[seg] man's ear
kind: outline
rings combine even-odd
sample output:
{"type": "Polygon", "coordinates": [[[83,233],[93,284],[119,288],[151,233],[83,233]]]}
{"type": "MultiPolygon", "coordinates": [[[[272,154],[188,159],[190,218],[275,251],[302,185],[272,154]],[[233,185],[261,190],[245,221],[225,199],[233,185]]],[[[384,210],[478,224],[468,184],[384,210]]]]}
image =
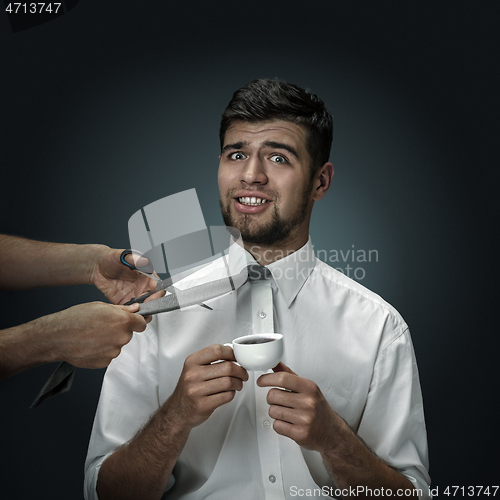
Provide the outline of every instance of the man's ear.
{"type": "Polygon", "coordinates": [[[313,200],[317,201],[323,198],[330,186],[334,173],[334,168],[332,163],[328,162],[321,167],[315,175],[314,185],[313,200]]]}

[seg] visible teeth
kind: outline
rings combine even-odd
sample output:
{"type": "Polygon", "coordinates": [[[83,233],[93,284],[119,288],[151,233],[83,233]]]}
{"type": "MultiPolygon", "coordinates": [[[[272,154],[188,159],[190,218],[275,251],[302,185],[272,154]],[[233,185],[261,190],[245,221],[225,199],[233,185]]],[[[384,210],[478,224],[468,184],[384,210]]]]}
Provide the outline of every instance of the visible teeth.
{"type": "Polygon", "coordinates": [[[258,205],[264,204],[268,201],[267,200],[259,198],[253,197],[241,197],[237,200],[241,203],[247,205],[257,206],[258,205]]]}

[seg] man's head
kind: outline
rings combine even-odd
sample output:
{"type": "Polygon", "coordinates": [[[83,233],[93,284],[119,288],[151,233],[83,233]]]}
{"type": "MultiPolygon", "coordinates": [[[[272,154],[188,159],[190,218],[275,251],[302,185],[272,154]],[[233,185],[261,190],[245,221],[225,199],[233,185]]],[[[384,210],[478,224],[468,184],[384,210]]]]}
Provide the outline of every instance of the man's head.
{"type": "Polygon", "coordinates": [[[267,249],[294,251],[302,246],[307,241],[310,218],[314,202],[322,198],[329,188],[334,168],[328,161],[332,135],[332,120],[323,103],[315,96],[294,85],[274,80],[256,80],[236,92],[223,115],[220,132],[221,150],[218,178],[219,182],[221,210],[226,225],[236,227],[241,233],[247,249],[252,245],[253,253],[267,249]]]}
{"type": "Polygon", "coordinates": [[[322,101],[314,94],[294,84],[288,83],[275,79],[256,79],[237,90],[223,113],[219,131],[220,142],[222,150],[226,132],[233,122],[240,121],[253,123],[264,121],[283,120],[302,126],[307,133],[307,139],[306,146],[311,159],[311,168],[312,174],[329,160],[333,134],[333,124],[332,117],[322,101]]]}

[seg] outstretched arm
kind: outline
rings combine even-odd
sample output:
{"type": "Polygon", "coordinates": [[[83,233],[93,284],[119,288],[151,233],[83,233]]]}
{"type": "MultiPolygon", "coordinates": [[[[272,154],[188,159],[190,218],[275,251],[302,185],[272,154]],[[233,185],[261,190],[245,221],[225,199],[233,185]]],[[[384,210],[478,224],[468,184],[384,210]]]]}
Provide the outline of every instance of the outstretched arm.
{"type": "MultiPolygon", "coordinates": [[[[28,323],[0,331],[0,380],[29,368],[51,361],[66,361],[78,367],[93,368],[105,367],[120,353],[121,347],[130,341],[133,331],[142,332],[151,318],[135,314],[139,308],[138,304],[128,307],[97,302],[78,305],[62,311],[42,317],[28,323]]],[[[133,297],[137,297],[155,286],[154,280],[128,268],[120,262],[121,250],[113,249],[103,245],[78,245],[41,242],[0,234],[0,289],[16,290],[46,286],[81,284],[95,284],[113,304],[123,304],[133,297]]]]}
{"type": "Polygon", "coordinates": [[[58,286],[76,284],[93,284],[102,291],[113,304],[122,304],[133,297],[137,297],[155,286],[154,280],[129,269],[120,262],[121,250],[110,248],[104,245],[91,244],[85,245],[51,243],[30,240],[14,236],[0,235],[0,289],[9,290],[15,290],[51,286],[58,286]]]}
{"type": "Polygon", "coordinates": [[[135,314],[139,308],[138,303],[128,306],[114,305],[96,302],[74,306],[59,312],[38,318],[28,323],[0,331],[0,380],[25,370],[47,362],[66,361],[74,366],[86,368],[104,368],[120,353],[122,347],[129,342],[134,331],[141,332],[152,318],[135,314]]]}

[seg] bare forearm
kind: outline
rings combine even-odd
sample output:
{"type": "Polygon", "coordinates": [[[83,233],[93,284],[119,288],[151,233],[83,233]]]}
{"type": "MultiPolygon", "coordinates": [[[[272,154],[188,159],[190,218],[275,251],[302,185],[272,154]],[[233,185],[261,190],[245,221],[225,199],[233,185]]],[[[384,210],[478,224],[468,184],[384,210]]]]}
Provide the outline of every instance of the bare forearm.
{"type": "MultiPolygon", "coordinates": [[[[392,468],[374,454],[351,430],[343,420],[338,429],[334,447],[333,445],[321,453],[325,465],[337,488],[350,491],[350,488],[364,487],[364,491],[377,489],[392,490],[394,496],[397,490],[413,490],[413,485],[406,477],[392,468]]],[[[356,493],[356,498],[365,498],[360,489],[356,493]]]]}
{"type": "Polygon", "coordinates": [[[55,345],[46,334],[48,321],[47,317],[42,317],[28,323],[0,331],[0,380],[30,368],[49,362],[56,360],[55,353],[55,345]]]}
{"type": "Polygon", "coordinates": [[[218,344],[214,344],[187,356],[176,388],[171,396],[154,415],[146,426],[128,443],[120,448],[105,460],[99,472],[96,489],[100,500],[156,500],[160,499],[167,485],[173,469],[192,429],[204,423],[217,408],[232,401],[236,392],[242,389],[244,381],[248,380],[248,373],[242,367],[231,362],[235,360],[232,348],[218,344]]]}
{"type": "Polygon", "coordinates": [[[139,307],[137,304],[126,306],[113,305],[100,302],[92,302],[75,306],[37,319],[22,325],[0,331],[0,380],[26,369],[51,361],[65,361],[81,368],[102,368],[108,365],[112,359],[119,355],[122,346],[129,342],[134,331],[141,332],[146,328],[147,320],[136,313],[139,307]]]}
{"type": "Polygon", "coordinates": [[[52,243],[35,241],[7,235],[0,235],[0,289],[23,289],[48,286],[54,286],[91,283],[91,276],[93,265],[101,252],[106,250],[107,246],[99,245],[84,245],[52,243]]]}
{"type": "Polygon", "coordinates": [[[130,499],[153,500],[161,498],[173,469],[189,435],[190,429],[178,416],[168,400],[153,416],[145,427],[127,444],[123,446],[106,459],[99,472],[97,490],[100,500],[123,500],[130,499]]]}

